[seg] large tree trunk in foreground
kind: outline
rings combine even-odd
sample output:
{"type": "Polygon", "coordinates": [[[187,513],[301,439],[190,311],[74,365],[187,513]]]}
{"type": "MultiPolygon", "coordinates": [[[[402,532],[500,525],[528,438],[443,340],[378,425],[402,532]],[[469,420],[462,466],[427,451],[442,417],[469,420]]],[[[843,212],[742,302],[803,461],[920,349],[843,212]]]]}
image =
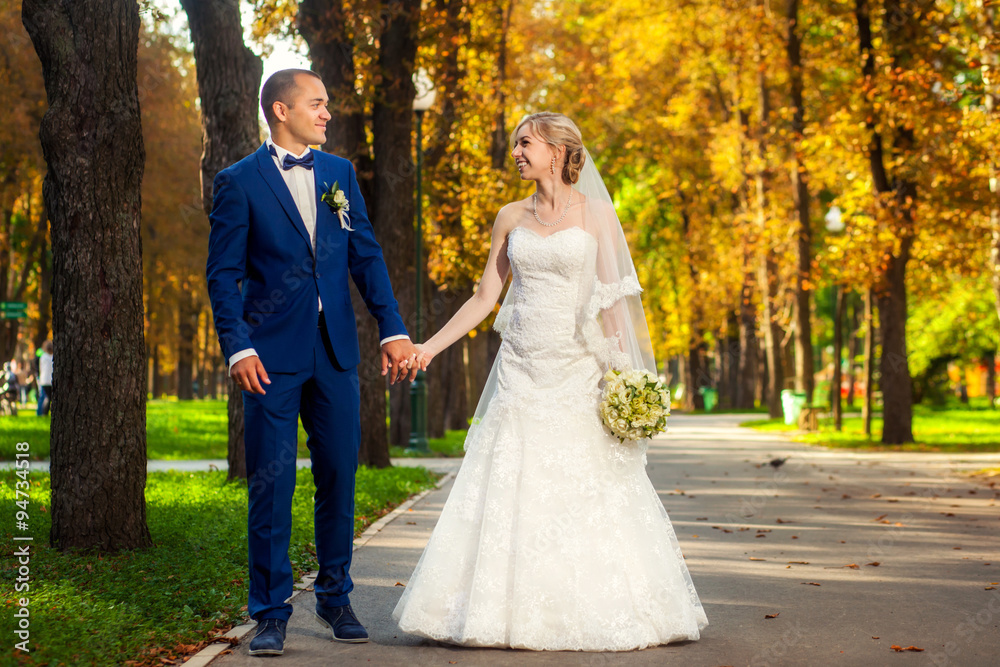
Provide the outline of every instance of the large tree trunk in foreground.
{"type": "MultiPolygon", "coordinates": [[[[260,145],[257,105],[263,62],[244,45],[238,0],[180,0],[189,20],[196,62],[199,93],[202,107],[203,141],[204,148],[201,165],[202,203],[206,215],[212,210],[214,180],[217,173],[255,151],[260,145]]],[[[228,476],[229,480],[246,478],[242,393],[228,375],[228,476]]]]}
{"type": "Polygon", "coordinates": [[[51,543],[57,548],[136,549],[152,543],[146,523],[144,491],[146,475],[145,399],[146,395],[140,224],[142,178],[145,158],[137,87],[137,54],[140,23],[138,5],[132,0],[25,0],[21,17],[42,63],[48,104],[39,135],[48,168],[43,191],[52,226],[54,366],[51,436],[51,543]]]}

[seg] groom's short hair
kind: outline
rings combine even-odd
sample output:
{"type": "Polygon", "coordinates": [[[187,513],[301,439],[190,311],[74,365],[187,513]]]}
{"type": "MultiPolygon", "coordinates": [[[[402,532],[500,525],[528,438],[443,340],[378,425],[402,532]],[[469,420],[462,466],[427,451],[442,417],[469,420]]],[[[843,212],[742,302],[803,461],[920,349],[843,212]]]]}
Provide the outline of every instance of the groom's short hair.
{"type": "Polygon", "coordinates": [[[321,80],[320,76],[311,70],[291,68],[277,71],[269,77],[262,87],[260,98],[261,106],[266,120],[269,126],[273,125],[277,120],[272,107],[276,101],[280,101],[290,106],[289,100],[293,92],[297,89],[296,76],[300,74],[311,76],[321,80]]]}

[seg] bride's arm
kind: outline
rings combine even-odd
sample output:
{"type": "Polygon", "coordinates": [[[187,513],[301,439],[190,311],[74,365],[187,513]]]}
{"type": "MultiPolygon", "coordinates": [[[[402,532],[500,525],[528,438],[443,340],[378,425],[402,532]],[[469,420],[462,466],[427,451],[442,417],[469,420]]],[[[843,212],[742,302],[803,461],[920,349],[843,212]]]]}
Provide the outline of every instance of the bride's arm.
{"type": "Polygon", "coordinates": [[[493,228],[489,258],[476,292],[436,334],[419,347],[425,352],[424,363],[431,361],[426,357],[433,357],[464,336],[481,323],[492,311],[499,298],[510,271],[509,259],[507,253],[507,235],[513,228],[514,215],[505,206],[498,215],[493,228]]]}

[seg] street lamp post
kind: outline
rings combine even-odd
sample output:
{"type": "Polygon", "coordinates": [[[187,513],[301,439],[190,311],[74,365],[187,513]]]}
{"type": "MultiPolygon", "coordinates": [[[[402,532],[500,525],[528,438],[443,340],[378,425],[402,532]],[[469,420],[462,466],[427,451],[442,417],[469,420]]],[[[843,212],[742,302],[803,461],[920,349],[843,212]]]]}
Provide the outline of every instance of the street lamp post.
{"type": "MultiPolygon", "coordinates": [[[[432,83],[424,71],[420,70],[414,76],[416,91],[413,107],[416,117],[416,256],[415,261],[416,279],[415,283],[416,299],[415,341],[423,343],[423,313],[422,298],[424,265],[423,260],[422,189],[422,162],[423,158],[422,137],[422,122],[424,113],[434,104],[436,93],[432,83]]],[[[408,447],[412,452],[428,452],[427,427],[426,380],[424,371],[420,370],[410,388],[411,406],[411,426],[408,447]]]]}
{"type": "MultiPolygon", "coordinates": [[[[843,343],[842,325],[844,296],[839,283],[834,283],[834,293],[832,318],[833,328],[833,371],[831,381],[831,408],[836,432],[842,430],[841,386],[842,378],[841,360],[843,343]]],[[[825,228],[832,234],[842,233],[845,228],[840,207],[832,206],[825,217],[825,228]]]]}

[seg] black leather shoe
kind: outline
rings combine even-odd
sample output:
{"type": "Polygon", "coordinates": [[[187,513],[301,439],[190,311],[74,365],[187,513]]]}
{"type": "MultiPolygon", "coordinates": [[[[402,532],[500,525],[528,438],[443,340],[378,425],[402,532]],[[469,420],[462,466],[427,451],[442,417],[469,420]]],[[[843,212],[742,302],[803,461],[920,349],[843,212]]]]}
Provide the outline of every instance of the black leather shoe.
{"type": "Polygon", "coordinates": [[[249,656],[279,656],[283,654],[283,644],[286,632],[287,621],[277,619],[265,619],[259,623],[256,635],[250,642],[249,649],[249,656]]]}
{"type": "Polygon", "coordinates": [[[362,643],[370,641],[366,630],[356,617],[350,605],[336,607],[324,608],[316,605],[315,614],[319,622],[333,631],[333,640],[348,643],[362,643]]]}

